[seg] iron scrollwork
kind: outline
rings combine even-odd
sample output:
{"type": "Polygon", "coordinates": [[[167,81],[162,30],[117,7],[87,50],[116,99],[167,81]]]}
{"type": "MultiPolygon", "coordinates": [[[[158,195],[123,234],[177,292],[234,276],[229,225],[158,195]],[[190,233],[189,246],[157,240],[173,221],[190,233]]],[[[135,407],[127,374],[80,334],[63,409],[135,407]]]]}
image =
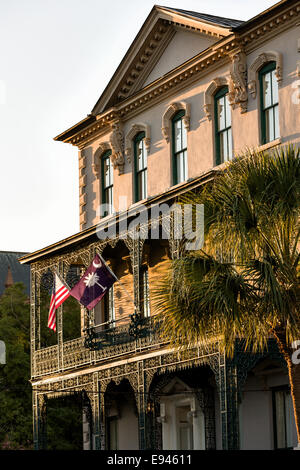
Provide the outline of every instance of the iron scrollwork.
{"type": "Polygon", "coordinates": [[[145,318],[143,317],[139,314],[135,312],[131,317],[131,322],[129,326],[129,335],[137,339],[137,338],[141,338],[149,336],[153,333],[153,326],[149,317],[145,318]]]}
{"type": "Polygon", "coordinates": [[[140,338],[144,338],[151,335],[154,331],[150,318],[142,318],[139,314],[135,313],[130,316],[130,322],[124,325],[105,329],[97,332],[97,328],[93,326],[89,327],[85,330],[85,340],[84,344],[85,348],[92,350],[100,350],[110,346],[114,346],[126,343],[129,343],[140,338]]]}

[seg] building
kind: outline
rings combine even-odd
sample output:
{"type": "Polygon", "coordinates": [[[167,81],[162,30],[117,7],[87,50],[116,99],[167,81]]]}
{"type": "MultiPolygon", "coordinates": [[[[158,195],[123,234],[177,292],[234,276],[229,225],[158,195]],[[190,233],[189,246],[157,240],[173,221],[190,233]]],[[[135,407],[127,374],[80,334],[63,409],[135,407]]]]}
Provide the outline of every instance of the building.
{"type": "Polygon", "coordinates": [[[153,206],[159,204],[171,205],[182,194],[206,183],[225,162],[247,147],[271,148],[281,143],[300,141],[299,85],[300,81],[300,1],[283,0],[247,22],[155,5],[90,115],[54,139],[77,146],[79,151],[80,232],[52,245],[22,257],[20,261],[31,265],[31,342],[34,436],[35,448],[40,449],[45,446],[47,407],[49,401],[64,396],[80,397],[83,411],[84,449],[267,449],[295,447],[297,443],[286,369],[275,345],[271,343],[268,353],[253,355],[237,351],[233,361],[227,360],[215,347],[209,355],[197,348],[178,353],[159,336],[152,319],[151,289],[168,259],[178,256],[178,241],[172,215],[150,212],[153,206]],[[83,308],[73,316],[81,332],[77,337],[65,340],[63,304],[57,314],[57,343],[47,347],[41,346],[41,332],[46,320],[41,317],[43,291],[46,301],[55,268],[72,287],[91,262],[96,253],[101,253],[121,281],[90,314],[83,308]],[[141,238],[134,238],[134,223],[142,205],[150,218],[138,219],[141,238]],[[160,238],[149,237],[150,223],[155,222],[162,229],[160,238]],[[168,239],[161,234],[169,229],[171,234],[168,239]],[[132,299],[138,308],[135,316],[132,299]]]}

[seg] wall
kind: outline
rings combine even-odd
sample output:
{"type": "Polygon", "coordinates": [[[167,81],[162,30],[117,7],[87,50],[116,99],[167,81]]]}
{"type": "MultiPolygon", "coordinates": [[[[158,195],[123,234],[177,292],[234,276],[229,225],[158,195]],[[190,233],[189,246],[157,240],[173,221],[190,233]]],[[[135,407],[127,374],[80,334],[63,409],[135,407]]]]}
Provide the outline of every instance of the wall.
{"type": "MultiPolygon", "coordinates": [[[[240,406],[240,428],[241,450],[270,450],[274,449],[274,425],[273,418],[272,387],[284,386],[288,384],[288,375],[282,372],[266,373],[266,374],[258,372],[257,374],[250,373],[244,386],[242,396],[242,402],[240,406]]],[[[296,429],[294,427],[293,434],[294,447],[296,447],[297,443],[296,429]]]]}

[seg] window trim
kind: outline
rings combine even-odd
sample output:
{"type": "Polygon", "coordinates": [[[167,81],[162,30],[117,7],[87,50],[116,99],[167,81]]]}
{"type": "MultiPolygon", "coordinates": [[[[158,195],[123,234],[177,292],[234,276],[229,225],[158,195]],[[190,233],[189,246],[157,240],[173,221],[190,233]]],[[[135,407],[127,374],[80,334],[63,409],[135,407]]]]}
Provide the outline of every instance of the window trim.
{"type": "MultiPolygon", "coordinates": [[[[138,202],[142,200],[143,199],[139,197],[139,195],[138,174],[142,172],[146,172],[146,178],[148,178],[148,154],[147,157],[147,167],[142,170],[137,171],[137,148],[140,141],[144,140],[145,153],[146,152],[147,154],[147,150],[145,142],[146,135],[145,131],[140,131],[135,137],[133,141],[134,145],[134,203],[138,202]]],[[[148,192],[148,187],[147,189],[147,194],[148,192]]]]}
{"type": "MultiPolygon", "coordinates": [[[[185,127],[184,123],[183,118],[186,114],[185,109],[180,109],[182,110],[177,111],[175,115],[172,118],[172,122],[171,120],[172,126],[172,163],[173,185],[179,184],[177,168],[177,155],[181,153],[186,152],[186,160],[187,158],[187,146],[185,149],[181,149],[179,152],[175,152],[175,123],[179,121],[180,120],[182,121],[182,125],[183,129],[185,127]]],[[[186,179],[184,181],[187,179],[188,175],[186,175],[186,179]]],[[[187,160],[186,162],[186,167],[187,165],[187,160]]]]}
{"type": "MultiPolygon", "coordinates": [[[[266,138],[267,134],[266,129],[266,117],[265,113],[267,109],[275,108],[273,107],[278,106],[279,109],[279,100],[277,104],[273,105],[268,108],[264,109],[263,96],[263,78],[267,73],[272,72],[277,70],[277,65],[276,61],[271,61],[263,65],[263,67],[258,71],[259,81],[260,104],[260,127],[261,145],[267,144],[277,139],[278,137],[272,140],[267,141],[266,138]]],[[[278,81],[276,79],[276,85],[278,88],[279,93],[278,81]]],[[[279,117],[279,110],[278,108],[278,119],[279,117]]]]}
{"type": "MultiPolygon", "coordinates": [[[[225,162],[221,162],[220,145],[220,132],[218,128],[218,108],[217,104],[219,99],[229,94],[229,89],[228,85],[224,85],[219,90],[218,89],[214,95],[214,120],[215,148],[215,166],[219,165],[225,162]]],[[[230,127],[224,128],[221,132],[227,131],[231,128],[231,139],[232,137],[232,120],[230,127]]],[[[231,118],[232,119],[232,115],[231,118]]]]}

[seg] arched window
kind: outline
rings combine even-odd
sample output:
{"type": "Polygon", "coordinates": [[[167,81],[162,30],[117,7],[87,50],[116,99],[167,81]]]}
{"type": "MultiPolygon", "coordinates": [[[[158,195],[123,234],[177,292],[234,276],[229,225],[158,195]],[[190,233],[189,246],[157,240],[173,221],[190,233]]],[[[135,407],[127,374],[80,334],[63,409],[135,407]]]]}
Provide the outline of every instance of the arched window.
{"type": "Polygon", "coordinates": [[[174,184],[180,183],[186,180],[188,171],[187,166],[187,131],[183,121],[183,117],[185,116],[185,110],[181,110],[176,113],[172,120],[172,143],[173,165],[173,180],[174,184]]]}
{"type": "Polygon", "coordinates": [[[276,62],[274,61],[268,63],[260,69],[259,73],[261,118],[261,143],[264,144],[279,138],[279,123],[278,100],[278,81],[276,75],[276,62]]]}
{"type": "Polygon", "coordinates": [[[216,153],[216,164],[218,165],[232,158],[232,141],[231,118],[231,111],[228,96],[228,87],[226,86],[220,89],[214,96],[215,112],[215,123],[216,153]]]}
{"type": "Polygon", "coordinates": [[[134,142],[134,162],[135,182],[134,186],[135,196],[135,202],[142,200],[147,198],[147,152],[145,144],[145,132],[141,132],[136,135],[134,142]]]}
{"type": "Polygon", "coordinates": [[[101,159],[101,172],[102,194],[102,205],[103,207],[102,212],[102,216],[110,215],[113,211],[113,168],[111,158],[111,150],[107,150],[103,155],[101,159]]]}

